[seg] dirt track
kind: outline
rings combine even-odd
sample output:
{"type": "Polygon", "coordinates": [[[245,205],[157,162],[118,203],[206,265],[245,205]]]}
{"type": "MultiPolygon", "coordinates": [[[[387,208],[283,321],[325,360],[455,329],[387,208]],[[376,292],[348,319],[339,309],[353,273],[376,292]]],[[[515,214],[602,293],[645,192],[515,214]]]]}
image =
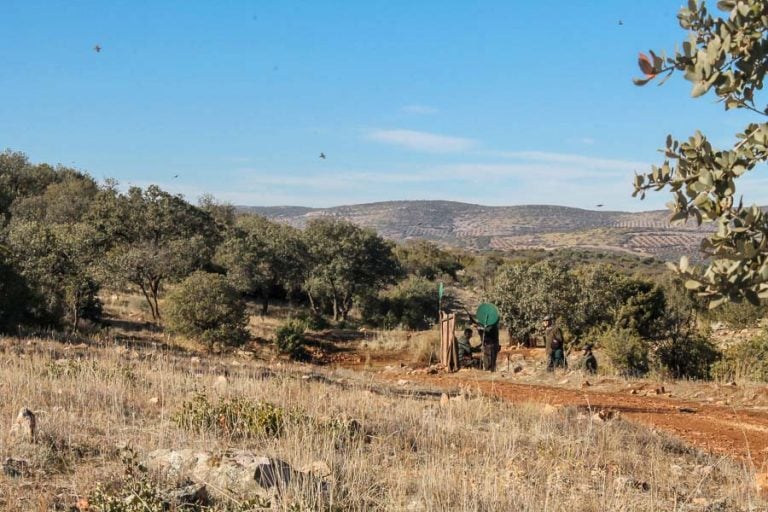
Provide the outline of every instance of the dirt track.
{"type": "Polygon", "coordinates": [[[610,392],[567,389],[549,386],[542,386],[476,378],[464,373],[431,375],[427,374],[415,374],[403,375],[380,373],[380,378],[390,381],[403,379],[446,390],[465,387],[515,403],[531,402],[582,407],[598,411],[602,409],[619,411],[623,418],[641,423],[674,435],[698,448],[716,453],[734,456],[747,461],[751,460],[758,470],[765,471],[768,464],[768,412],[717,406],[670,398],[632,395],[628,392],[610,392]]]}

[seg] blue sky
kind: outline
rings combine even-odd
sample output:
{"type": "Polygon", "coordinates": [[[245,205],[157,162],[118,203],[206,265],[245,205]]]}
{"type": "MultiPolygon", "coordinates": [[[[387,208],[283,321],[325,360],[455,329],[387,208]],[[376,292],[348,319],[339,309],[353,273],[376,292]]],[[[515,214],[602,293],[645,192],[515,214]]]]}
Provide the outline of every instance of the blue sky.
{"type": "MultiPolygon", "coordinates": [[[[671,48],[685,37],[675,20],[679,1],[598,1],[348,1],[40,0],[1,0],[0,11],[0,147],[26,152],[33,161],[73,165],[100,179],[113,176],[124,185],[157,183],[192,200],[206,191],[234,204],[325,206],[398,199],[444,199],[486,204],[557,204],[589,208],[602,203],[606,209],[641,210],[663,207],[669,196],[657,193],[642,201],[630,197],[633,172],[660,161],[659,149],[668,133],[684,138],[699,127],[717,144],[729,144],[750,115],[724,112],[711,95],[693,101],[681,76],[662,86],[634,87],[637,51],[671,48]]],[[[746,202],[768,203],[768,181],[752,175],[746,181],[746,202]]]]}

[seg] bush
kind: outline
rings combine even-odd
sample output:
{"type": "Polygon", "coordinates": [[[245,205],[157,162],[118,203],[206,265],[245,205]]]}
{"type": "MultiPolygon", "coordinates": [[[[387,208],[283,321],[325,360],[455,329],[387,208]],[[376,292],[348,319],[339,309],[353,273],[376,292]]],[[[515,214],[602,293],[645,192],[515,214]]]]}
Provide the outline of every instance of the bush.
{"type": "Polygon", "coordinates": [[[279,326],[275,333],[274,343],[279,353],[289,355],[293,358],[298,358],[304,354],[305,335],[306,331],[306,325],[303,321],[295,319],[289,319],[279,326]]]}
{"type": "Polygon", "coordinates": [[[734,328],[742,329],[756,326],[766,313],[766,307],[762,305],[757,306],[747,303],[733,303],[729,302],[707,313],[710,321],[723,322],[734,328]]]}
{"type": "Polygon", "coordinates": [[[730,381],[738,379],[763,382],[768,382],[768,333],[764,332],[760,335],[751,339],[736,344],[725,350],[720,361],[714,364],[712,368],[712,377],[730,381]]]}
{"type": "MultiPolygon", "coordinates": [[[[378,297],[370,297],[363,303],[362,310],[363,320],[367,323],[391,328],[399,325],[409,329],[426,329],[437,319],[438,312],[437,293],[437,284],[422,277],[415,277],[411,276],[391,289],[381,293],[378,297]]],[[[443,300],[446,304],[451,298],[444,296],[443,300]]]]}
{"type": "Polygon", "coordinates": [[[228,345],[239,345],[249,337],[245,328],[247,321],[244,302],[235,288],[223,276],[199,271],[192,274],[170,293],[167,300],[166,313],[167,325],[171,332],[198,339],[208,344],[221,343],[228,345]]]}
{"type": "Polygon", "coordinates": [[[649,343],[640,337],[632,330],[626,329],[613,329],[604,333],[600,338],[600,346],[604,348],[609,359],[616,370],[621,374],[625,376],[641,376],[647,374],[650,368],[649,359],[649,343]]]}
{"type": "Polygon", "coordinates": [[[183,429],[197,432],[212,431],[235,438],[276,437],[282,433],[286,416],[285,412],[282,408],[268,402],[253,401],[242,397],[222,400],[213,405],[204,394],[197,394],[190,400],[184,402],[178,412],[172,416],[172,422],[183,429]]]}
{"type": "Polygon", "coordinates": [[[674,378],[708,379],[710,376],[712,365],[720,359],[721,355],[718,349],[707,337],[697,334],[691,334],[680,338],[666,341],[660,344],[656,353],[660,365],[671,373],[674,378]]]}

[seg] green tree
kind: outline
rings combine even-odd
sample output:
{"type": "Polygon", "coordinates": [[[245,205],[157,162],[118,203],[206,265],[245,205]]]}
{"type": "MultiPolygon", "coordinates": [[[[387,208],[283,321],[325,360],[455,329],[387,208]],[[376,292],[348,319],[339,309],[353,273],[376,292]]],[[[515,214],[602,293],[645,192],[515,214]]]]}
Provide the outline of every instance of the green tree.
{"type": "Polygon", "coordinates": [[[410,240],[395,247],[394,252],[402,268],[409,274],[433,280],[441,275],[447,275],[456,280],[457,272],[463,268],[455,255],[442,249],[432,242],[425,240],[410,240]]]}
{"type": "Polygon", "coordinates": [[[490,294],[491,301],[499,307],[503,320],[512,334],[527,332],[541,324],[541,319],[550,314],[562,319],[570,329],[573,316],[571,314],[572,306],[576,302],[577,288],[575,277],[567,266],[545,260],[532,265],[513,263],[502,266],[496,278],[490,294]]]}
{"type": "Polygon", "coordinates": [[[108,184],[94,199],[88,215],[89,221],[108,243],[108,249],[103,267],[104,277],[116,285],[133,285],[143,293],[154,320],[160,319],[159,296],[165,282],[183,279],[195,270],[203,268],[210,260],[220,237],[215,221],[210,214],[186,202],[183,197],[169,194],[153,184],[146,189],[131,187],[126,194],[120,194],[113,184],[108,184]]]}
{"type": "Polygon", "coordinates": [[[2,224],[7,224],[10,220],[11,205],[18,200],[43,194],[50,185],[69,179],[86,178],[83,174],[78,171],[62,166],[53,167],[47,164],[30,164],[28,157],[23,153],[6,150],[0,154],[0,219],[2,224]]]}
{"type": "Polygon", "coordinates": [[[384,240],[372,230],[361,228],[347,221],[334,219],[317,219],[310,221],[303,234],[310,258],[309,271],[305,286],[313,311],[318,311],[321,301],[325,299],[329,301],[334,320],[346,320],[356,298],[376,293],[386,285],[394,282],[400,271],[397,261],[393,253],[393,244],[384,240]]]}
{"type": "MultiPolygon", "coordinates": [[[[698,223],[711,222],[718,226],[713,234],[703,241],[701,250],[709,261],[705,268],[692,267],[686,258],[682,258],[677,270],[689,279],[684,285],[708,300],[711,308],[730,300],[738,302],[745,299],[754,304],[768,297],[768,249],[765,242],[768,236],[768,222],[763,211],[755,205],[745,207],[741,200],[736,200],[738,178],[768,160],[768,122],[752,122],[736,135],[737,141],[728,149],[716,149],[703,134],[697,132],[685,142],[667,136],[664,164],[634,178],[635,194],[644,197],[645,191],[668,189],[674,196],[670,205],[673,221],[685,221],[692,218],[698,223]]],[[[768,25],[765,0],[720,0],[716,5],[725,15],[721,17],[712,16],[703,2],[692,0],[678,12],[679,25],[688,32],[688,39],[669,57],[662,53],[640,54],[639,65],[644,76],[634,81],[641,86],[665,74],[662,81],[679,71],[692,85],[691,96],[700,97],[712,92],[727,110],[738,109],[751,112],[760,119],[768,114],[768,107],[759,100],[768,64],[768,45],[765,38],[768,25]]]]}
{"type": "Polygon", "coordinates": [[[65,176],[61,181],[49,184],[41,194],[30,196],[20,197],[15,200],[11,208],[11,213],[14,218],[19,219],[38,221],[49,223],[73,223],[80,222],[89,208],[91,202],[98,193],[98,184],[91,178],[84,175],[65,176]]]}
{"type": "Polygon", "coordinates": [[[274,288],[279,285],[288,290],[301,285],[305,276],[306,247],[299,231],[289,226],[272,222],[263,217],[252,215],[245,215],[237,219],[235,227],[229,231],[228,235],[217,251],[215,261],[226,269],[227,275],[241,292],[260,296],[262,300],[262,315],[268,312],[269,300],[274,288]]]}
{"type": "Polygon", "coordinates": [[[169,293],[167,301],[167,314],[166,323],[171,332],[195,338],[210,344],[219,343],[230,345],[238,345],[247,339],[248,335],[246,330],[247,318],[244,302],[239,293],[223,275],[197,271],[190,275],[169,293]]]}
{"type": "Polygon", "coordinates": [[[391,288],[383,291],[377,296],[370,297],[361,302],[362,316],[364,321],[371,324],[384,326],[390,328],[399,325],[411,329],[422,329],[427,328],[437,320],[438,314],[437,286],[434,282],[419,276],[411,276],[391,288]]]}
{"type": "Polygon", "coordinates": [[[37,297],[38,308],[35,315],[43,322],[56,323],[65,318],[71,329],[75,330],[81,318],[97,319],[102,309],[97,297],[99,284],[95,276],[95,265],[101,255],[99,234],[87,224],[51,224],[35,221],[13,221],[10,226],[8,238],[17,266],[37,297]]]}
{"type": "Polygon", "coordinates": [[[17,326],[29,320],[33,297],[26,281],[9,259],[9,252],[0,248],[0,332],[13,332],[17,326]]]}

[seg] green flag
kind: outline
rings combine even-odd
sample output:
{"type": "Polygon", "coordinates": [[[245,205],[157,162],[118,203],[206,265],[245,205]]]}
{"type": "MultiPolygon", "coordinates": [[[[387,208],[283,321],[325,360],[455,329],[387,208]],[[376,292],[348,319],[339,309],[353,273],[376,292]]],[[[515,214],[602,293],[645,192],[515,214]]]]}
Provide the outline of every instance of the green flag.
{"type": "Polygon", "coordinates": [[[444,295],[444,287],[443,282],[441,282],[439,283],[438,292],[438,297],[441,301],[444,295]]]}

